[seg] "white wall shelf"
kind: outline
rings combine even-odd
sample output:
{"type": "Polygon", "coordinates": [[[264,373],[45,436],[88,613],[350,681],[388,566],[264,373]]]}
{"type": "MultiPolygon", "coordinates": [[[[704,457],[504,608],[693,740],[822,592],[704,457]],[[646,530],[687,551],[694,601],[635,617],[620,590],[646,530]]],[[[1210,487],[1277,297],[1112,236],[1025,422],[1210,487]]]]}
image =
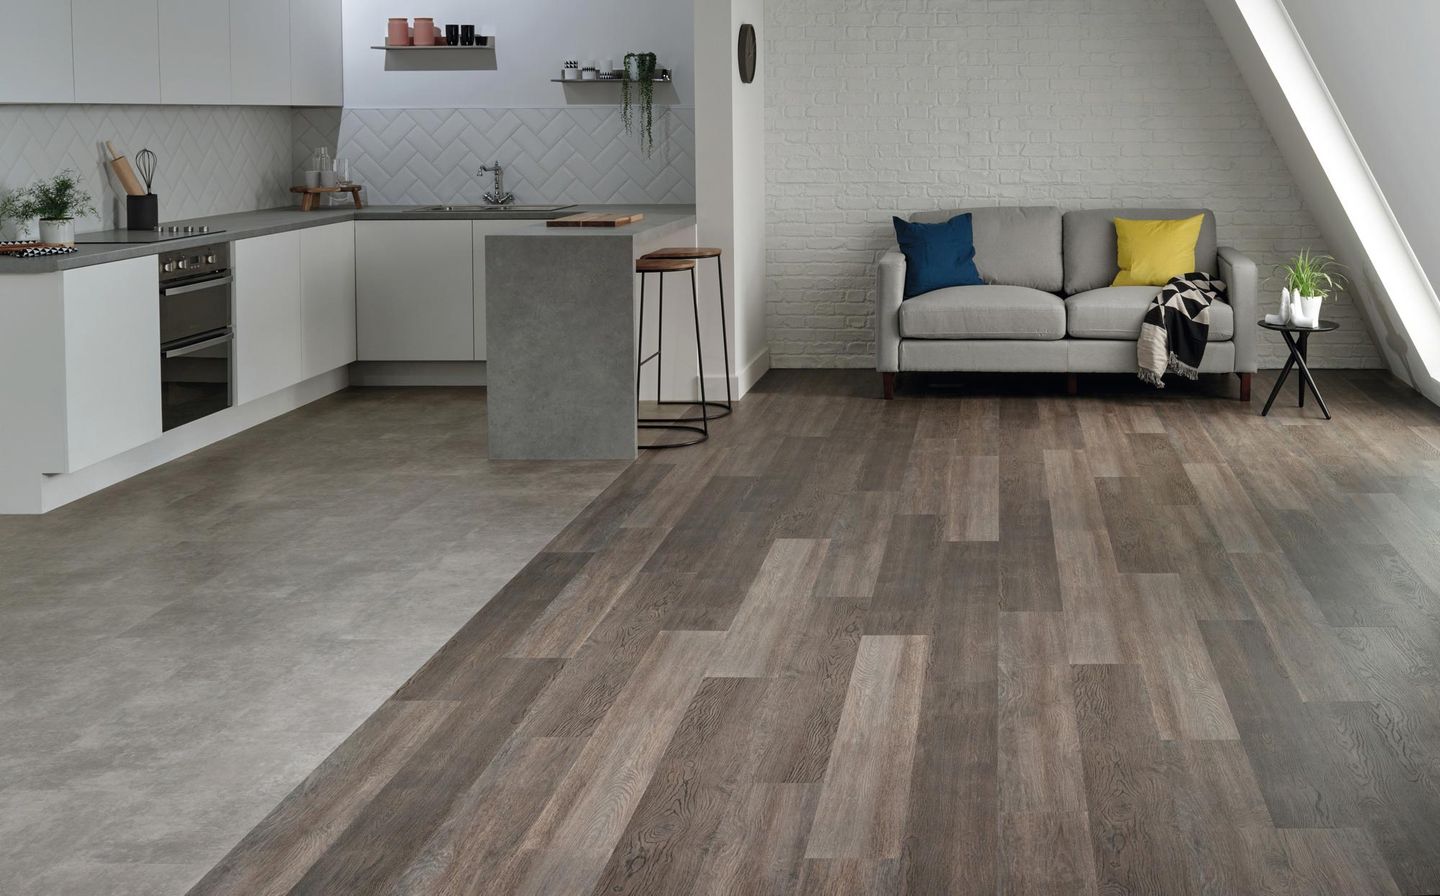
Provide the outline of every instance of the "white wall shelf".
{"type": "Polygon", "coordinates": [[[485,45],[453,45],[445,44],[428,46],[424,45],[372,45],[370,49],[399,52],[420,51],[493,51],[495,47],[495,42],[492,36],[485,45]]]}
{"type": "MultiPolygon", "coordinates": [[[[552,83],[560,83],[568,85],[584,85],[614,83],[619,84],[626,79],[612,77],[610,78],[578,79],[551,78],[552,83]]],[[[654,78],[651,83],[656,84],[666,84],[673,83],[673,77],[665,77],[663,78],[654,78]]],[[[631,83],[639,84],[638,80],[631,83]]]]}

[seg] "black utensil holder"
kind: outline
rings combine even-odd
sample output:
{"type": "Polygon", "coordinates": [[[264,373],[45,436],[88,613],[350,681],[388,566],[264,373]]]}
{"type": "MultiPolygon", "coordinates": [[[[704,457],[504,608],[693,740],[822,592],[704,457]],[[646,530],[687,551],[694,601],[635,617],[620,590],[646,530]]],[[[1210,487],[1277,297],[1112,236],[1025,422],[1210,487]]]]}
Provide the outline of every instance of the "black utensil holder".
{"type": "Polygon", "coordinates": [[[152,230],[158,226],[158,195],[151,193],[139,196],[126,196],[126,212],[127,230],[152,230]]]}

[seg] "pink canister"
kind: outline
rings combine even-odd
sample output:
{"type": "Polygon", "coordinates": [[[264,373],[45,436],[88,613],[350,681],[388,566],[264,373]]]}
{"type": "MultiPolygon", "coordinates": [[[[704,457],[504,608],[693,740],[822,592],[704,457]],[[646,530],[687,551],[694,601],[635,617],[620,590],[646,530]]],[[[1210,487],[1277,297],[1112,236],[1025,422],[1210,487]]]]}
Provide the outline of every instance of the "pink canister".
{"type": "Polygon", "coordinates": [[[388,22],[387,39],[387,46],[407,46],[412,44],[408,20],[404,18],[390,18],[388,22]]]}
{"type": "Polygon", "coordinates": [[[414,21],[413,43],[418,46],[433,46],[435,42],[436,32],[433,18],[423,17],[416,17],[414,21]]]}

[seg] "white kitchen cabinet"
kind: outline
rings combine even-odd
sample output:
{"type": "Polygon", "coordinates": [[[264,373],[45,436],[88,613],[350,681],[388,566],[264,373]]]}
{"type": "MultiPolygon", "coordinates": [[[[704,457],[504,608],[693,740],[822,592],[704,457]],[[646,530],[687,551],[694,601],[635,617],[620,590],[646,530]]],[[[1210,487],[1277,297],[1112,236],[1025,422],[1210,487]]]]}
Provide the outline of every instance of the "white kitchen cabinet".
{"type": "Polygon", "coordinates": [[[7,35],[4,51],[0,53],[0,103],[71,103],[75,101],[74,62],[72,52],[71,6],[69,2],[37,2],[33,0],[0,0],[0,22],[4,22],[7,35]]]}
{"type": "Polygon", "coordinates": [[[235,381],[236,403],[243,404],[296,384],[304,379],[301,292],[301,248],[300,231],[290,231],[235,242],[233,252],[236,361],[235,381]]]}
{"type": "Polygon", "coordinates": [[[232,97],[235,104],[262,105],[291,105],[291,56],[290,39],[286,32],[290,19],[290,0],[230,0],[229,38],[230,44],[232,97]]]}
{"type": "Polygon", "coordinates": [[[342,61],[343,49],[341,0],[290,0],[291,105],[300,106],[341,106],[343,102],[343,78],[342,61]]]}
{"type": "Polygon", "coordinates": [[[486,275],[486,245],[485,238],[488,234],[514,232],[514,221],[474,221],[472,250],[474,311],[474,360],[486,360],[487,354],[486,275]]]}
{"type": "Polygon", "coordinates": [[[303,340],[303,378],[307,379],[347,365],[356,361],[355,222],[344,222],[300,231],[302,328],[303,340]]]}
{"type": "Polygon", "coordinates": [[[231,102],[231,51],[228,36],[230,25],[230,0],[159,0],[160,92],[162,104],[226,104],[231,102]]]}
{"type": "Polygon", "coordinates": [[[475,340],[472,227],[470,221],[362,221],[356,223],[358,359],[362,361],[468,361],[475,359],[475,340]]]}
{"type": "Polygon", "coordinates": [[[162,432],[157,264],[152,256],[67,271],[62,274],[63,301],[64,457],[45,472],[60,473],[81,469],[159,438],[162,432]]]}
{"type": "MultiPolygon", "coordinates": [[[[160,104],[159,0],[71,0],[75,101],[81,103],[160,104]]],[[[6,25],[10,40],[19,39],[6,25]]],[[[63,42],[64,37],[57,35],[55,40],[63,42]]]]}

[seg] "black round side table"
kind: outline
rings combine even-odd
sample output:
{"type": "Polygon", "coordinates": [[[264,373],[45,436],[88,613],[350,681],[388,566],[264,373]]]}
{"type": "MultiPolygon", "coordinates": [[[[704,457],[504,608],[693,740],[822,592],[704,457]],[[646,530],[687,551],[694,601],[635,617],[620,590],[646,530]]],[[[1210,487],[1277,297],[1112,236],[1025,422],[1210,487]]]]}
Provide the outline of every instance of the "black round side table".
{"type": "Polygon", "coordinates": [[[1329,332],[1339,329],[1339,324],[1331,320],[1321,319],[1318,327],[1303,327],[1271,324],[1263,319],[1257,323],[1262,328],[1278,332],[1282,335],[1288,347],[1290,355],[1260,415],[1267,416],[1293,368],[1298,366],[1301,378],[1299,384],[1298,407],[1304,408],[1307,385],[1327,420],[1333,419],[1308,369],[1308,342],[1311,334],[1329,332]]]}

